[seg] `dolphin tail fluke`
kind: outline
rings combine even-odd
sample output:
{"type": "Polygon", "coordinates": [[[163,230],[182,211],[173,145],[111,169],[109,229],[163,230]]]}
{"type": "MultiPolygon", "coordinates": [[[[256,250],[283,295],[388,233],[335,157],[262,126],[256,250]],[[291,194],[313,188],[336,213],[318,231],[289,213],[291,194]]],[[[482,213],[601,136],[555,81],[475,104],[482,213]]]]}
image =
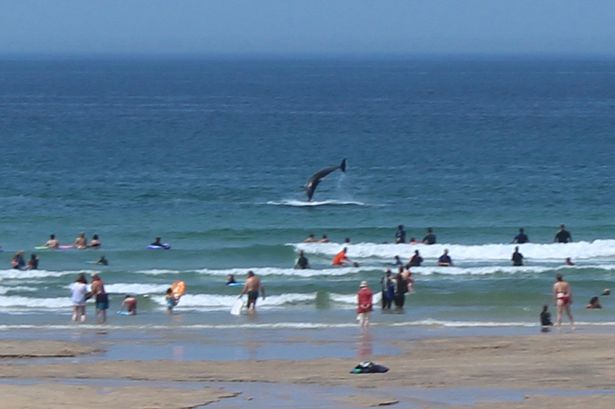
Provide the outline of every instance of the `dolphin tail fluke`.
{"type": "Polygon", "coordinates": [[[342,172],[346,172],[346,159],[344,158],[341,163],[340,166],[339,166],[342,172]]]}

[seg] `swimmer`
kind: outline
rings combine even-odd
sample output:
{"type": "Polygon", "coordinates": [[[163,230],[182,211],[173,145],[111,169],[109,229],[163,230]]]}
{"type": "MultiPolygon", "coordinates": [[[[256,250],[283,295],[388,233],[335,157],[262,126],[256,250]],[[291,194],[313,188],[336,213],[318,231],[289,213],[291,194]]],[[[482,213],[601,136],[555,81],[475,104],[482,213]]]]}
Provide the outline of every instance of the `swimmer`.
{"type": "Polygon", "coordinates": [[[21,251],[18,251],[14,256],[11,261],[11,266],[13,269],[24,270],[26,266],[26,263],[23,256],[25,252],[21,251]]]}
{"type": "Polygon", "coordinates": [[[419,251],[420,250],[415,250],[414,254],[409,261],[410,262],[406,265],[409,267],[420,267],[423,261],[423,258],[420,256],[419,251]]]}
{"type": "Polygon", "coordinates": [[[567,257],[565,260],[565,265],[569,266],[573,266],[575,265],[574,261],[573,263],[570,257],[567,257]]]}
{"type": "Polygon", "coordinates": [[[439,257],[438,262],[438,266],[453,266],[453,263],[451,258],[448,254],[448,249],[444,249],[444,253],[439,257]]]}
{"type": "Polygon", "coordinates": [[[226,285],[236,284],[236,282],[235,278],[233,274],[228,274],[227,276],[227,280],[225,284],[226,285]]]}
{"type": "Polygon", "coordinates": [[[256,311],[255,307],[259,295],[264,299],[266,298],[265,294],[265,290],[261,283],[260,279],[252,271],[248,271],[246,281],[244,287],[241,292],[240,297],[247,293],[248,297],[247,305],[248,313],[253,313],[256,311]]]}
{"type": "Polygon", "coordinates": [[[136,315],[137,313],[137,298],[131,295],[126,295],[122,303],[121,308],[125,309],[129,316],[130,315],[136,315]]]}
{"type": "Polygon", "coordinates": [[[350,260],[347,256],[347,249],[345,246],[340,252],[336,254],[332,261],[332,265],[335,266],[343,266],[347,263],[351,264],[358,267],[358,263],[355,263],[350,260]]]}
{"type": "Polygon", "coordinates": [[[101,256],[99,260],[95,264],[107,266],[108,265],[108,261],[105,256],[101,256]]]}
{"type": "Polygon", "coordinates": [[[523,261],[524,257],[519,251],[519,247],[517,246],[516,246],[511,258],[513,266],[523,266],[523,261]]]}
{"type": "Polygon", "coordinates": [[[604,296],[606,296],[610,295],[610,289],[606,288],[607,289],[604,289],[601,295],[604,296]]]}
{"type": "Polygon", "coordinates": [[[394,263],[395,266],[402,266],[403,264],[401,260],[399,255],[396,255],[394,259],[395,260],[394,263]]]}
{"type": "Polygon", "coordinates": [[[551,315],[549,311],[548,310],[548,305],[544,305],[542,311],[540,315],[540,320],[542,329],[542,332],[548,332],[550,326],[554,326],[551,320],[551,315]]]}
{"type": "Polygon", "coordinates": [[[102,245],[101,240],[100,240],[98,235],[96,234],[94,234],[91,239],[89,247],[92,248],[98,248],[102,245]]]}
{"type": "Polygon", "coordinates": [[[566,230],[565,226],[566,225],[562,224],[560,226],[560,230],[556,234],[554,238],[554,242],[561,243],[568,243],[573,241],[570,232],[566,230]]]}
{"type": "Polygon", "coordinates": [[[80,249],[86,249],[87,247],[87,240],[85,236],[85,233],[81,232],[75,239],[73,244],[75,248],[80,249]]]}
{"type": "Polygon", "coordinates": [[[150,245],[152,246],[163,247],[163,243],[161,241],[161,237],[156,237],[154,241],[150,245]]]}
{"type": "Polygon", "coordinates": [[[427,234],[425,236],[422,241],[424,244],[431,245],[436,244],[436,236],[433,232],[433,230],[432,228],[428,228],[427,230],[427,234]]]}
{"type": "Polygon", "coordinates": [[[38,269],[39,261],[38,257],[33,253],[30,258],[27,264],[27,269],[30,270],[34,270],[38,269]]]}
{"type": "Polygon", "coordinates": [[[329,237],[325,234],[323,234],[323,235],[319,241],[319,243],[328,243],[331,241],[327,238],[329,237]]]}
{"type": "Polygon", "coordinates": [[[570,321],[571,327],[574,328],[574,321],[573,317],[571,313],[570,306],[572,302],[572,292],[570,284],[564,280],[562,274],[556,274],[556,281],[553,287],[553,296],[556,304],[557,310],[556,323],[559,328],[561,326],[562,318],[563,313],[566,313],[570,321]]]}
{"type": "Polygon", "coordinates": [[[304,254],[304,250],[301,250],[298,258],[296,261],[294,268],[297,269],[308,269],[310,268],[308,259],[307,258],[304,254]]]}
{"type": "Polygon", "coordinates": [[[314,234],[309,234],[309,235],[304,241],[304,243],[313,243],[317,242],[317,241],[314,234]]]}
{"type": "Polygon", "coordinates": [[[598,296],[594,296],[588,301],[590,302],[586,305],[586,309],[601,309],[602,307],[598,296]]]}
{"type": "Polygon", "coordinates": [[[512,243],[522,244],[530,242],[529,241],[529,237],[525,234],[524,229],[525,228],[520,228],[519,230],[519,234],[516,235],[513,239],[512,243]]]}
{"type": "Polygon", "coordinates": [[[55,249],[59,248],[60,243],[59,242],[56,238],[55,234],[51,234],[49,240],[43,245],[48,248],[55,249]]]}
{"type": "Polygon", "coordinates": [[[395,233],[395,243],[397,244],[401,244],[406,242],[406,233],[403,225],[398,225],[397,229],[395,233]]]}

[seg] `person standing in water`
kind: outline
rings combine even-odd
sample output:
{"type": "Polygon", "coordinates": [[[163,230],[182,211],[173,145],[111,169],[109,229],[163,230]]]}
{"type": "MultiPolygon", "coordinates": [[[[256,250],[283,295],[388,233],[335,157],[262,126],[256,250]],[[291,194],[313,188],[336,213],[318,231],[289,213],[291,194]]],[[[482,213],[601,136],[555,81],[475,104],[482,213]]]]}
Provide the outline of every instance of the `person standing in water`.
{"type": "Polygon", "coordinates": [[[425,236],[422,241],[424,244],[431,245],[436,244],[436,236],[433,232],[433,230],[432,228],[428,228],[427,230],[427,234],[425,236]]]}
{"type": "Polygon", "coordinates": [[[406,242],[406,233],[403,225],[399,225],[395,233],[395,243],[397,244],[401,244],[406,242]]]}
{"type": "Polygon", "coordinates": [[[569,243],[573,241],[570,232],[566,230],[565,226],[566,225],[562,224],[560,226],[560,230],[556,234],[554,238],[554,242],[561,243],[569,243]]]}
{"type": "Polygon", "coordinates": [[[265,294],[265,290],[261,283],[260,278],[255,275],[253,271],[248,271],[246,281],[243,289],[240,295],[241,296],[247,293],[248,297],[247,305],[248,313],[254,313],[256,310],[256,303],[259,295],[264,299],[266,298],[265,294]]]}
{"type": "Polygon", "coordinates": [[[556,304],[557,310],[556,323],[559,328],[561,325],[563,313],[566,313],[569,319],[572,328],[574,328],[574,321],[570,307],[572,303],[572,292],[570,284],[564,280],[562,274],[556,274],[556,281],[553,287],[553,296],[556,304]]]}
{"type": "Polygon", "coordinates": [[[520,247],[516,246],[511,258],[513,266],[523,266],[523,264],[524,256],[519,252],[519,248],[520,247]]]}
{"type": "Polygon", "coordinates": [[[75,321],[85,322],[86,318],[86,301],[88,292],[87,289],[87,280],[84,274],[82,272],[71,286],[71,300],[73,307],[72,320],[75,321]]]}
{"type": "Polygon", "coordinates": [[[359,322],[362,329],[369,327],[369,320],[371,312],[373,308],[373,292],[369,289],[367,281],[362,281],[360,284],[358,293],[357,294],[357,319],[359,322]]]}
{"type": "Polygon", "coordinates": [[[525,228],[520,228],[519,230],[519,234],[516,235],[513,240],[512,243],[522,244],[530,242],[529,241],[529,237],[525,234],[524,229],[525,228]]]}
{"type": "Polygon", "coordinates": [[[98,323],[102,324],[106,323],[107,316],[106,312],[109,307],[109,302],[108,295],[105,290],[103,281],[98,274],[94,274],[92,277],[91,289],[90,290],[91,296],[95,297],[96,318],[98,323]]]}
{"type": "Polygon", "coordinates": [[[309,269],[309,262],[307,258],[304,254],[304,250],[300,250],[299,256],[297,260],[296,261],[294,268],[297,269],[309,269]]]}

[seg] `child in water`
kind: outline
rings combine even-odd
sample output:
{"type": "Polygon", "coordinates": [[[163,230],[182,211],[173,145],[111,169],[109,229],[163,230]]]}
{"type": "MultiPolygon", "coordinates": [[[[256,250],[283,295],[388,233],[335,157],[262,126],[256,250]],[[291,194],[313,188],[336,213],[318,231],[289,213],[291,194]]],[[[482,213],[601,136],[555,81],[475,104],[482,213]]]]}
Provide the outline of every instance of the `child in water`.
{"type": "Polygon", "coordinates": [[[551,315],[549,311],[548,310],[548,305],[544,305],[542,311],[540,315],[540,320],[542,329],[540,330],[543,332],[548,332],[550,326],[554,326],[551,320],[551,315]]]}
{"type": "Polygon", "coordinates": [[[173,293],[173,292],[172,288],[168,288],[166,291],[165,299],[167,307],[167,311],[168,313],[172,313],[173,309],[177,304],[179,300],[173,293]]]}

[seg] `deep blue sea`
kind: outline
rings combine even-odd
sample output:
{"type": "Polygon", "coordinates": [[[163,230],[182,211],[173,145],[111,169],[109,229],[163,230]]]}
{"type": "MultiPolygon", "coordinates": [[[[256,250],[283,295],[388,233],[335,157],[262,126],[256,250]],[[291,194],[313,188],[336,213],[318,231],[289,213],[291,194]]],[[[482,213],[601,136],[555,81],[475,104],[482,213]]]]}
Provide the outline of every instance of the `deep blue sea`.
{"type": "Polygon", "coordinates": [[[554,274],[562,272],[574,287],[574,312],[581,325],[614,325],[612,299],[602,296],[603,311],[585,311],[587,299],[612,286],[615,275],[615,232],[613,176],[615,172],[615,60],[490,58],[457,58],[409,59],[125,59],[0,59],[0,172],[0,325],[62,326],[70,324],[69,286],[79,271],[100,272],[111,295],[111,326],[167,325],[162,295],[172,281],[182,279],[189,289],[175,310],[173,325],[227,327],[252,325],[292,327],[354,326],[355,293],[362,279],[379,293],[379,279],[397,254],[406,261],[416,248],[425,258],[424,266],[414,269],[416,293],[407,296],[405,310],[398,314],[374,314],[375,325],[458,326],[535,326],[542,305],[550,302],[554,274]],[[232,317],[228,311],[241,288],[224,286],[226,274],[233,273],[241,280],[249,268],[261,275],[269,297],[260,301],[258,318],[232,317]],[[81,232],[100,235],[104,246],[98,250],[34,250],[53,233],[67,245],[81,232]],[[309,176],[324,167],[338,165],[346,157],[347,173],[337,171],[324,178],[310,204],[302,190],[309,176]],[[436,230],[438,245],[391,245],[397,224],[405,225],[408,237],[422,238],[428,226],[436,230]],[[34,271],[10,270],[10,260],[17,250],[39,254],[41,269],[34,271]],[[532,243],[520,246],[527,265],[511,267],[512,237],[524,226],[532,243]],[[125,293],[138,295],[140,315],[125,318],[114,315],[125,293]],[[331,268],[330,260],[350,237],[348,255],[361,267],[331,268]],[[565,223],[575,241],[570,244],[552,244],[559,224],[565,223]],[[299,250],[305,250],[313,269],[293,270],[293,264],[299,250]],[[145,247],[158,235],[173,248],[167,251],[149,250],[145,247]],[[455,267],[436,267],[436,258],[448,247],[455,267]],[[309,233],[330,236],[330,244],[302,244],[309,233]],[[111,261],[108,267],[92,265],[102,254],[111,261]],[[564,267],[564,258],[571,257],[576,266],[564,267]]]}

